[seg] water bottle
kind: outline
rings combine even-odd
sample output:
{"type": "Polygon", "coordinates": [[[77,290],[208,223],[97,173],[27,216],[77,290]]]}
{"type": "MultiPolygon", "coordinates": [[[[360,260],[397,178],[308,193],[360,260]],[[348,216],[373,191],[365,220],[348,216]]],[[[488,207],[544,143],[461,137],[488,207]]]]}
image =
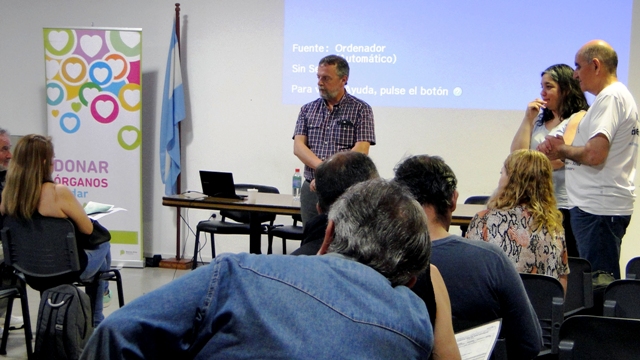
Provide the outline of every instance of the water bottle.
{"type": "Polygon", "coordinates": [[[300,172],[300,169],[296,168],[292,179],[292,194],[295,200],[300,200],[300,196],[302,183],[302,176],[300,172]]]}

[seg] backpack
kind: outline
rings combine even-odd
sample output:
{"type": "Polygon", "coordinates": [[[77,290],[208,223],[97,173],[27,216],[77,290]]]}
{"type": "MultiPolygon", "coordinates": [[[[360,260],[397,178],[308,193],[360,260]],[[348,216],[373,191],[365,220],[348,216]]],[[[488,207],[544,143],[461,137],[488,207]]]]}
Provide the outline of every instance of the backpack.
{"type": "Polygon", "coordinates": [[[34,354],[37,359],[79,359],[86,343],[93,332],[93,319],[89,296],[74,285],[64,284],[53,288],[45,290],[42,294],[38,314],[35,349],[34,354]]]}

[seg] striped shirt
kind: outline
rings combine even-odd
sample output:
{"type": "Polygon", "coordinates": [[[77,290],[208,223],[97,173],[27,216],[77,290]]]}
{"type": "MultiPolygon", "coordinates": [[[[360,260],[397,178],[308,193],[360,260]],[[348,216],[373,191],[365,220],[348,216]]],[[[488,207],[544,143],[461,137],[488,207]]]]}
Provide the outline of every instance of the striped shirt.
{"type": "MultiPolygon", "coordinates": [[[[374,119],[372,109],[367,103],[345,92],[345,94],[338,104],[333,106],[333,111],[330,111],[324,100],[320,98],[303,106],[297,119],[294,136],[299,135],[307,136],[307,145],[312,152],[323,161],[340,151],[347,151],[353,148],[356,142],[368,142],[372,145],[375,145],[374,119]]],[[[305,165],[304,175],[306,180],[314,180],[314,170],[305,165]]]]}

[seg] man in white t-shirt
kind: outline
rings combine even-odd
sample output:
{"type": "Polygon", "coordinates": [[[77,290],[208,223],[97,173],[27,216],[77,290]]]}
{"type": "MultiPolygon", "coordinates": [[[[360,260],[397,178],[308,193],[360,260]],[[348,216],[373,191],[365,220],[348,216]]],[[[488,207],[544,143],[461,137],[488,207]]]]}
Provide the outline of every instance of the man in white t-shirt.
{"type": "Polygon", "coordinates": [[[590,261],[593,270],[603,270],[613,274],[616,279],[620,278],[619,260],[621,240],[630,221],[634,206],[636,165],[638,153],[639,120],[637,106],[626,86],[617,80],[617,54],[609,44],[601,40],[593,40],[584,45],[576,54],[574,76],[580,83],[582,90],[596,96],[595,100],[579,125],[572,146],[565,145],[562,135],[549,135],[538,148],[552,159],[563,159],[566,166],[566,184],[571,210],[571,222],[580,256],[590,261]]]}

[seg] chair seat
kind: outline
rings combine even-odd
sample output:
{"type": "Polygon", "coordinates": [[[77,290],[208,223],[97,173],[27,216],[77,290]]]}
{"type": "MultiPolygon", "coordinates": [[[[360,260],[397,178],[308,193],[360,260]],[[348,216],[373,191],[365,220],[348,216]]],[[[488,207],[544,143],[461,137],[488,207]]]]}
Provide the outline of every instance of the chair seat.
{"type": "MultiPolygon", "coordinates": [[[[214,232],[220,234],[237,234],[246,235],[250,234],[250,225],[248,224],[235,223],[223,221],[213,220],[205,220],[198,223],[197,227],[197,231],[210,232],[208,233],[214,232]]],[[[262,225],[263,234],[266,234],[266,226],[262,225]]]]}
{"type": "Polygon", "coordinates": [[[292,240],[303,240],[303,228],[299,226],[287,225],[275,227],[271,229],[270,234],[277,237],[284,238],[292,240]]]}

